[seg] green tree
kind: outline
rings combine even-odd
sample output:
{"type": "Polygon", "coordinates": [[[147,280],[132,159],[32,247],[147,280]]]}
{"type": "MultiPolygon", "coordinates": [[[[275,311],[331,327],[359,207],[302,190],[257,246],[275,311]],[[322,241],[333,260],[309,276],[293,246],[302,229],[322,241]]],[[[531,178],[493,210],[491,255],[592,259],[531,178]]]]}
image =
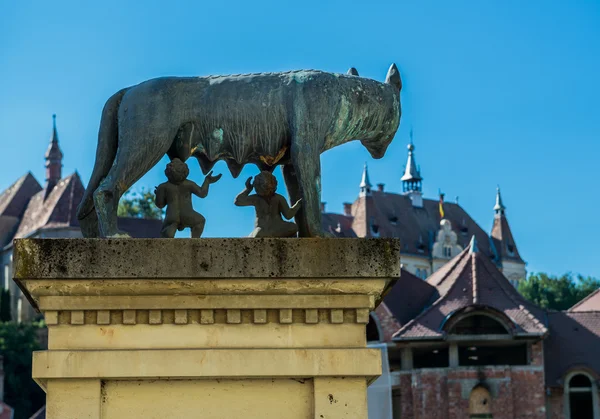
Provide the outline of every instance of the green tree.
{"type": "Polygon", "coordinates": [[[118,211],[118,216],[123,217],[129,217],[153,219],[161,219],[165,213],[156,206],[154,201],[155,197],[155,194],[142,188],[140,192],[133,192],[130,190],[125,193],[119,202],[118,211]]]}
{"type": "Polygon", "coordinates": [[[27,419],[45,403],[45,394],[31,377],[32,371],[32,352],[40,349],[37,338],[37,334],[43,322],[38,323],[20,324],[13,322],[0,323],[0,354],[4,357],[5,391],[4,401],[15,410],[14,419],[27,419]]]}
{"type": "Polygon", "coordinates": [[[11,320],[10,294],[8,290],[2,289],[0,292],[0,322],[7,322],[11,320]]]}
{"type": "Polygon", "coordinates": [[[579,274],[575,279],[570,272],[559,277],[549,275],[545,273],[533,273],[525,280],[520,282],[518,288],[519,292],[528,300],[543,308],[555,310],[567,310],[581,300],[600,287],[600,280],[590,277],[583,277],[579,274]]]}

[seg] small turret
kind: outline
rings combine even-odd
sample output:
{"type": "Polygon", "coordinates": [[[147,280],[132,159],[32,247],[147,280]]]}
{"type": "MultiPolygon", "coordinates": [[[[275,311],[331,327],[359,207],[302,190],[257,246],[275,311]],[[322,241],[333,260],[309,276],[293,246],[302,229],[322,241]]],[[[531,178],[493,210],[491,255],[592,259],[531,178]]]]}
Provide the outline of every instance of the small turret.
{"type": "Polygon", "coordinates": [[[367,162],[365,162],[362,175],[361,182],[359,186],[360,190],[359,197],[362,197],[371,195],[371,190],[372,186],[369,179],[367,162]]]}
{"type": "Polygon", "coordinates": [[[416,164],[414,153],[415,147],[413,143],[413,132],[411,128],[410,137],[410,142],[407,148],[408,150],[408,156],[404,174],[401,179],[402,183],[403,193],[409,196],[414,206],[419,207],[423,207],[422,192],[422,181],[423,179],[420,173],[420,170],[416,164]]]}
{"type": "Polygon", "coordinates": [[[503,216],[505,212],[505,207],[503,204],[500,191],[500,189],[498,186],[497,191],[496,198],[496,202],[494,208],[496,218],[497,217],[503,216]]]}

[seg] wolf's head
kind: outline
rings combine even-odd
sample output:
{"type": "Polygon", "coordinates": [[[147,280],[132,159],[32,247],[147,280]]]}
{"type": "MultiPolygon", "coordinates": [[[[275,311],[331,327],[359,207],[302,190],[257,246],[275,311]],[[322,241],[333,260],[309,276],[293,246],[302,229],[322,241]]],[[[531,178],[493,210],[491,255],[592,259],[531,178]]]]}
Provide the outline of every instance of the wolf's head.
{"type": "Polygon", "coordinates": [[[386,96],[386,103],[383,104],[386,108],[385,112],[384,123],[381,130],[366,138],[361,139],[361,142],[369,152],[374,159],[379,159],[383,157],[388,147],[395,135],[399,125],[401,115],[400,94],[402,87],[402,83],[399,71],[396,65],[392,64],[389,69],[386,77],[385,84],[390,86],[386,88],[388,94],[386,96]]]}

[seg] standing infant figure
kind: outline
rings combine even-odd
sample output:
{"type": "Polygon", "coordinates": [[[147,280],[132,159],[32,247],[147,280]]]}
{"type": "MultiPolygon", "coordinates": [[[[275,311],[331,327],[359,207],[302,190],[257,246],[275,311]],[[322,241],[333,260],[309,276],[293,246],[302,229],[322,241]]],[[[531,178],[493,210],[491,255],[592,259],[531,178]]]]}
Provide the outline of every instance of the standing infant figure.
{"type": "Polygon", "coordinates": [[[293,218],[297,213],[300,208],[301,199],[299,200],[290,208],[286,200],[282,195],[275,193],[277,186],[277,181],[274,175],[267,171],[263,171],[255,177],[254,183],[251,182],[252,177],[248,178],[246,182],[246,189],[239,194],[235,199],[234,203],[238,206],[254,206],[256,213],[255,228],[252,232],[249,237],[292,237],[296,236],[298,229],[295,223],[284,221],[282,215],[287,219],[293,218]],[[253,188],[257,191],[255,195],[249,195],[253,188]]]}
{"type": "Polygon", "coordinates": [[[205,223],[205,217],[195,211],[192,206],[192,194],[202,198],[207,196],[209,189],[209,185],[216,182],[221,178],[221,174],[212,177],[212,171],[206,176],[202,186],[186,178],[189,174],[189,169],[186,163],[175,157],[167,166],[165,171],[168,181],[155,188],[155,202],[157,207],[162,209],[166,206],[166,214],[161,232],[161,236],[165,238],[173,238],[177,230],[181,231],[187,227],[191,228],[191,238],[200,238],[204,229],[205,223]]]}

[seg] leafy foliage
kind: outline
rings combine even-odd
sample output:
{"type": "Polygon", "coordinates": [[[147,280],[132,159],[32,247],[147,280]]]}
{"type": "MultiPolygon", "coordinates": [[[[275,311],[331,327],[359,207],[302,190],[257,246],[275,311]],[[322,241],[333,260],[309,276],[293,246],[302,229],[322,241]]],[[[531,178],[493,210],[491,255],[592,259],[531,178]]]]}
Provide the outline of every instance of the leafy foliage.
{"type": "Polygon", "coordinates": [[[118,211],[118,216],[123,217],[128,217],[152,219],[161,219],[165,213],[156,206],[154,201],[155,197],[155,194],[142,188],[140,192],[133,192],[130,190],[125,193],[119,202],[118,211]]]}
{"type": "Polygon", "coordinates": [[[543,308],[558,310],[567,310],[600,287],[600,280],[590,277],[585,277],[578,275],[575,279],[570,272],[559,277],[548,275],[545,273],[532,273],[528,278],[519,284],[518,289],[521,294],[530,301],[543,308]]]}
{"type": "Polygon", "coordinates": [[[14,419],[27,419],[45,403],[45,394],[31,377],[32,371],[32,352],[40,349],[37,336],[44,324],[40,323],[18,324],[13,322],[0,323],[0,353],[4,358],[5,390],[4,401],[15,410],[14,419]]]}

